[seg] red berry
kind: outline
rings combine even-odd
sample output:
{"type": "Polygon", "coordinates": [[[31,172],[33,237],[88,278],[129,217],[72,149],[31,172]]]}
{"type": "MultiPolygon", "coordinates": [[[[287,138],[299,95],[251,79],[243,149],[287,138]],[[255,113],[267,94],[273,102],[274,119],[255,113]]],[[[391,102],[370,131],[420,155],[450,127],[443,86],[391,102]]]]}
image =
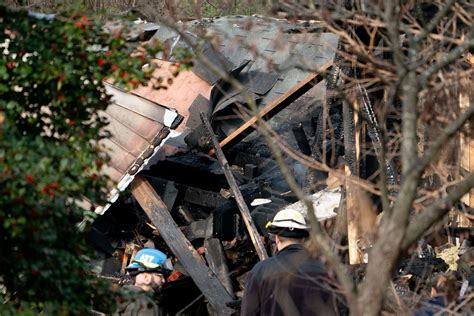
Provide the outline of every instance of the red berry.
{"type": "Polygon", "coordinates": [[[49,184],[49,188],[56,190],[60,189],[59,188],[58,184],[55,182],[51,182],[53,183],[49,184]]]}
{"type": "Polygon", "coordinates": [[[26,176],[26,180],[29,184],[33,184],[35,181],[33,176],[32,175],[28,175],[26,176]]]}
{"type": "Polygon", "coordinates": [[[98,58],[98,61],[97,62],[99,66],[103,66],[106,62],[106,60],[102,58],[98,58]]]}

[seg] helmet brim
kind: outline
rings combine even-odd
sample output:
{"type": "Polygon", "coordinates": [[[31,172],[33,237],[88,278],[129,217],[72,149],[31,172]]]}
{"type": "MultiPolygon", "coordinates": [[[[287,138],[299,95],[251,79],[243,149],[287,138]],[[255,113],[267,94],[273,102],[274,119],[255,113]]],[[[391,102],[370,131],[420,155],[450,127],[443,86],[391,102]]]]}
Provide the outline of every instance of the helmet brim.
{"type": "Polygon", "coordinates": [[[270,234],[272,234],[284,237],[293,238],[305,238],[309,236],[309,234],[308,230],[304,229],[299,229],[295,228],[293,229],[280,227],[272,225],[267,229],[270,234]]]}
{"type": "Polygon", "coordinates": [[[129,274],[133,276],[135,276],[141,273],[146,273],[144,272],[151,273],[158,273],[162,274],[166,277],[168,277],[172,272],[172,271],[161,267],[157,268],[148,268],[144,267],[134,268],[129,268],[127,267],[126,269],[129,274]]]}
{"type": "Polygon", "coordinates": [[[165,276],[170,275],[172,271],[163,267],[159,265],[146,266],[142,264],[137,262],[134,262],[130,264],[130,265],[126,267],[126,271],[130,274],[132,275],[136,275],[143,272],[147,272],[154,273],[152,272],[164,274],[165,276]]]}

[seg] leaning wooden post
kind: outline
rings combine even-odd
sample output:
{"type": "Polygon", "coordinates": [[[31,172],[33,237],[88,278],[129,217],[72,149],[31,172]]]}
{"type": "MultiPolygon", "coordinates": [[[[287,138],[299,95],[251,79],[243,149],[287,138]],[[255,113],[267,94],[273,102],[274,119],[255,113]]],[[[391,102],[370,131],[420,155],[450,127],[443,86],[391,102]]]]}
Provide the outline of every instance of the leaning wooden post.
{"type": "Polygon", "coordinates": [[[161,236],[169,247],[178,258],[180,262],[212,306],[219,315],[231,315],[234,311],[230,308],[225,305],[233,299],[226,289],[206,264],[203,259],[197,252],[178,227],[171,216],[166,206],[160,197],[146,179],[137,175],[132,184],[132,194],[141,206],[149,218],[159,231],[161,236]]]}
{"type": "MultiPolygon", "coordinates": [[[[360,154],[360,150],[359,133],[357,132],[358,112],[357,102],[355,102],[353,106],[346,101],[343,101],[344,138],[345,155],[346,159],[345,173],[347,177],[356,176],[359,174],[358,166],[360,154]]],[[[345,182],[346,192],[346,210],[348,230],[347,231],[348,237],[349,259],[349,264],[360,264],[361,262],[360,254],[357,243],[360,235],[358,222],[360,216],[359,203],[356,184],[346,180],[345,182]]]]}
{"type": "Polygon", "coordinates": [[[204,240],[204,246],[206,258],[210,269],[214,272],[223,285],[231,296],[234,297],[234,293],[230,277],[225,255],[224,250],[219,239],[215,238],[209,238],[204,240]]]}
{"type": "Polygon", "coordinates": [[[242,217],[252,241],[255,247],[260,260],[268,259],[268,255],[266,251],[255,226],[251,218],[250,212],[245,202],[240,190],[232,173],[227,160],[214,134],[211,126],[204,113],[202,111],[200,114],[203,125],[207,130],[213,145],[218,160],[223,170],[232,192],[239,208],[242,217]]]}
{"type": "MultiPolygon", "coordinates": [[[[460,135],[461,161],[460,163],[462,168],[469,172],[474,171],[474,134],[473,132],[474,128],[472,120],[469,120],[468,125],[468,133],[460,135]]],[[[459,93],[459,106],[462,111],[468,108],[472,102],[472,99],[470,103],[469,95],[465,93],[459,93]]],[[[469,218],[462,214],[457,214],[457,223],[459,227],[470,227],[470,222],[469,218]]],[[[462,201],[470,207],[474,207],[474,190],[472,190],[464,196],[463,195],[462,201]]]]}

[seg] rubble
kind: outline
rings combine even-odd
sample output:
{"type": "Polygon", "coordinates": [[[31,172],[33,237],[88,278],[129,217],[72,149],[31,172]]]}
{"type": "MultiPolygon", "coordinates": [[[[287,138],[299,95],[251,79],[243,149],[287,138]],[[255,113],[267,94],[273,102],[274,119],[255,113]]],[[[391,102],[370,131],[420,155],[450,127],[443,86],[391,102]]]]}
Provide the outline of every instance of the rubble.
{"type": "MultiPolygon", "coordinates": [[[[96,211],[102,215],[95,221],[88,238],[96,248],[97,256],[93,262],[95,273],[125,282],[124,268],[139,249],[147,244],[165,252],[174,259],[175,279],[166,284],[160,295],[167,314],[182,312],[199,315],[208,313],[207,301],[218,314],[232,314],[245,285],[245,275],[257,261],[265,259],[273,251],[264,226],[279,209],[294,208],[306,215],[307,211],[291,192],[267,146],[255,131],[256,116],[240,115],[247,102],[241,95],[197,60],[193,69],[181,72],[166,89],[154,90],[150,86],[140,88],[129,94],[108,85],[108,93],[113,95],[114,104],[103,114],[109,118],[112,137],[105,145],[110,149],[111,160],[105,171],[112,179],[110,204],[96,211]],[[124,191],[130,184],[132,196],[118,193],[124,191]]],[[[255,17],[224,17],[190,22],[185,30],[192,35],[205,29],[217,38],[217,45],[204,46],[202,53],[246,87],[256,102],[261,113],[282,140],[301,152],[336,165],[344,150],[342,109],[339,104],[331,107],[328,113],[333,124],[336,142],[332,144],[322,138],[322,105],[326,103],[324,77],[304,69],[329,69],[334,62],[338,38],[311,25],[306,28],[286,21],[268,20],[255,17]],[[249,25],[256,29],[248,33],[249,25]]],[[[292,171],[300,185],[308,186],[318,220],[334,219],[340,212],[341,199],[346,199],[346,192],[338,185],[328,188],[323,184],[328,175],[323,171],[312,172],[299,162],[289,161],[292,171]]],[[[447,263],[430,254],[407,259],[403,262],[396,277],[398,295],[413,298],[427,285],[431,272],[447,272],[447,263]]],[[[156,26],[153,37],[175,49],[189,46],[174,30],[164,26],[156,26]]],[[[167,77],[173,70],[173,60],[160,60],[161,67],[156,74],[167,77]]],[[[387,165],[390,181],[394,182],[393,165],[387,165]]],[[[457,254],[453,247],[451,265],[457,254]]],[[[365,111],[370,112],[370,104],[367,100],[365,111]]]]}

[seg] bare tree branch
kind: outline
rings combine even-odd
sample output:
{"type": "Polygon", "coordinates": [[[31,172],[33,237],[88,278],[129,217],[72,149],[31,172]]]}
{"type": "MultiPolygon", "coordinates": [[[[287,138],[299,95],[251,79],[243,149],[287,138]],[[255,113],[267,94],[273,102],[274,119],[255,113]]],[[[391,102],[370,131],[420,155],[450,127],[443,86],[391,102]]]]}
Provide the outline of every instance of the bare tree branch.
{"type": "MultiPolygon", "coordinates": [[[[382,208],[384,212],[388,213],[391,211],[389,197],[390,199],[389,191],[387,187],[387,175],[386,168],[380,168],[380,175],[379,186],[381,193],[382,208]]],[[[387,157],[386,152],[387,150],[386,145],[388,142],[385,123],[381,125],[378,129],[382,139],[380,151],[380,157],[381,165],[385,166],[387,162],[387,157]]],[[[384,96],[384,102],[386,98],[388,100],[388,104],[392,104],[395,98],[396,87],[390,87],[384,96]]],[[[381,122],[386,122],[386,111],[382,112],[381,122]]]]}
{"type": "Polygon", "coordinates": [[[425,71],[420,75],[420,83],[422,87],[425,87],[433,74],[439,71],[445,67],[449,65],[458,59],[469,49],[474,48],[474,29],[471,25],[471,29],[464,43],[455,48],[440,60],[432,65],[425,71]]]}
{"type": "Polygon", "coordinates": [[[379,238],[375,243],[370,253],[366,277],[361,286],[359,301],[363,315],[379,315],[389,284],[391,272],[394,268],[399,255],[398,250],[404,236],[408,221],[409,211],[416,194],[416,190],[421,174],[410,174],[409,169],[413,162],[417,160],[417,138],[416,140],[418,94],[420,90],[416,73],[412,70],[408,70],[403,62],[405,58],[400,48],[399,33],[399,20],[400,4],[395,1],[385,1],[385,17],[391,48],[394,53],[394,58],[400,80],[401,93],[403,105],[402,110],[402,133],[403,137],[402,150],[402,181],[401,188],[393,207],[393,211],[384,215],[378,230],[379,238]],[[372,293],[379,293],[375,297],[372,293]]]}
{"type": "Polygon", "coordinates": [[[406,70],[406,67],[404,63],[404,57],[403,53],[401,49],[400,40],[400,35],[399,31],[400,27],[400,3],[397,1],[393,1],[389,0],[384,2],[385,10],[384,21],[385,19],[386,28],[390,42],[391,48],[393,52],[394,58],[395,63],[397,67],[397,72],[403,76],[406,70]]]}
{"type": "Polygon", "coordinates": [[[416,45],[420,43],[422,41],[426,39],[429,35],[436,27],[439,23],[447,14],[453,5],[457,0],[448,0],[448,1],[443,7],[434,17],[428,24],[425,28],[422,29],[421,33],[417,34],[413,39],[414,44],[416,45]]]}
{"type": "Polygon", "coordinates": [[[474,185],[474,173],[470,173],[467,177],[460,182],[445,198],[433,204],[426,209],[419,215],[412,220],[409,225],[402,243],[401,248],[402,250],[406,250],[424,234],[430,226],[447,214],[453,205],[464,195],[469,192],[474,185]]]}
{"type": "MultiPolygon", "coordinates": [[[[382,195],[380,191],[376,189],[375,185],[368,181],[359,177],[355,176],[347,176],[344,172],[337,169],[333,169],[326,164],[320,162],[310,156],[305,155],[300,152],[295,150],[283,139],[274,131],[270,127],[266,121],[262,120],[262,124],[265,124],[266,128],[269,132],[282,152],[286,154],[289,157],[295,160],[300,162],[309,168],[320,170],[326,172],[330,172],[335,176],[342,182],[346,181],[359,187],[364,190],[378,196],[382,195]]],[[[241,118],[245,120],[245,116],[241,118]]]]}
{"type": "MultiPolygon", "coordinates": [[[[345,40],[350,47],[346,50],[351,52],[351,54],[357,56],[358,62],[365,62],[369,65],[373,65],[373,70],[380,72],[392,73],[395,71],[395,67],[384,61],[376,58],[372,55],[361,45],[351,38],[347,32],[336,27],[332,25],[326,21],[322,21],[325,22],[325,27],[331,32],[339,36],[345,40]]],[[[345,52],[337,52],[340,54],[345,54],[345,52]]],[[[347,53],[347,57],[351,56],[347,53]]]]}
{"type": "Polygon", "coordinates": [[[261,118],[257,122],[259,125],[259,130],[267,141],[267,143],[271,150],[284,177],[291,189],[301,201],[305,204],[312,228],[311,237],[315,242],[318,248],[330,263],[335,272],[342,287],[349,304],[353,309],[357,309],[353,284],[351,280],[348,276],[346,270],[339,260],[338,256],[332,250],[330,237],[327,234],[321,227],[319,222],[316,217],[312,201],[305,195],[296,182],[293,175],[289,169],[271,135],[266,129],[265,124],[261,124],[261,118]]]}
{"type": "Polygon", "coordinates": [[[432,163],[439,153],[440,149],[445,145],[449,138],[456,134],[470,118],[474,116],[474,103],[455,120],[445,127],[443,131],[439,134],[434,142],[419,161],[413,162],[410,169],[419,175],[430,163],[432,163]]]}

